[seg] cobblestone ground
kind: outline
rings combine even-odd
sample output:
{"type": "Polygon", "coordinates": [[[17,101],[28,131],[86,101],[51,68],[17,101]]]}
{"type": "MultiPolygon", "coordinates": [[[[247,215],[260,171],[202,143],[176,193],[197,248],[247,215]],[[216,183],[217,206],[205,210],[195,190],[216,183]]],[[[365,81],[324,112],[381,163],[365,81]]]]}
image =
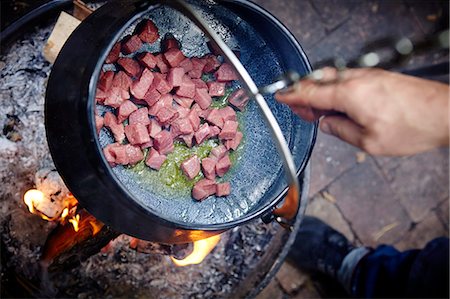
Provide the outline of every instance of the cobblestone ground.
{"type": "MultiPolygon", "coordinates": [[[[319,133],[312,159],[312,173],[310,191],[310,203],[306,213],[325,220],[355,243],[373,246],[384,243],[393,244],[400,250],[423,247],[429,240],[441,236],[449,236],[449,182],[448,149],[441,149],[418,155],[401,158],[387,158],[373,157],[332,137],[319,133]]],[[[337,55],[349,58],[357,55],[366,42],[380,37],[402,35],[414,38],[420,38],[433,32],[448,20],[448,2],[442,1],[408,1],[304,0],[254,0],[272,13],[288,27],[303,47],[312,64],[329,57],[337,55]]],[[[257,298],[320,298],[326,296],[308,276],[286,261],[277,276],[257,298]]],[[[429,64],[448,60],[448,52],[423,55],[412,59],[405,68],[413,69],[429,64]]],[[[448,82],[448,76],[439,78],[448,82]]]]}

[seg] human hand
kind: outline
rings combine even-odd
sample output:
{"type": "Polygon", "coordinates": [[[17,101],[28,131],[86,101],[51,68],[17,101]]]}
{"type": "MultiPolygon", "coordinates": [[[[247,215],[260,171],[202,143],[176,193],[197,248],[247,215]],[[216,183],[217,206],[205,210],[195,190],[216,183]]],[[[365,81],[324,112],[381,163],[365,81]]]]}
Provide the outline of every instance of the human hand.
{"type": "MultiPolygon", "coordinates": [[[[444,84],[405,75],[377,69],[349,69],[342,73],[340,79],[334,83],[322,83],[308,79],[302,81],[294,90],[287,93],[277,93],[276,100],[287,104],[302,118],[309,121],[313,121],[321,118],[320,127],[324,133],[331,134],[372,154],[376,155],[397,156],[414,154],[438,147],[449,145],[449,86],[444,84]]],[[[323,82],[337,78],[336,69],[326,68],[323,71],[323,82]]]]}

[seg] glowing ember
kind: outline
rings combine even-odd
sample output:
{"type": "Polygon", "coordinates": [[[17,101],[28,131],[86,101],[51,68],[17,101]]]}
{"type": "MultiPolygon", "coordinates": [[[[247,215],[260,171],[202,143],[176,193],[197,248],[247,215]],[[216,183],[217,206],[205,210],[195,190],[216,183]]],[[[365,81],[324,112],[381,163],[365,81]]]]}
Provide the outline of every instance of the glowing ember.
{"type": "Polygon", "coordinates": [[[45,196],[44,193],[38,190],[34,189],[31,189],[27,191],[24,196],[24,201],[28,208],[31,213],[36,213],[35,206],[36,205],[44,200],[45,196]]]}
{"type": "Polygon", "coordinates": [[[176,259],[172,256],[171,258],[174,264],[178,266],[185,266],[195,264],[200,264],[209,253],[213,250],[220,240],[220,235],[216,235],[209,238],[193,242],[193,252],[185,258],[181,260],[176,259]]]}
{"type": "Polygon", "coordinates": [[[79,228],[80,215],[78,213],[77,215],[68,220],[72,225],[74,229],[75,232],[78,232],[79,228]]]}

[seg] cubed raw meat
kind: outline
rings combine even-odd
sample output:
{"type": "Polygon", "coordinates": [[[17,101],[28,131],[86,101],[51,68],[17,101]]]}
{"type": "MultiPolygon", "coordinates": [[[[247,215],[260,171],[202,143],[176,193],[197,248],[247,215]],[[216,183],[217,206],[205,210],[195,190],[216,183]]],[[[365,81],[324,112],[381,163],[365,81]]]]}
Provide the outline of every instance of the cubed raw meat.
{"type": "Polygon", "coordinates": [[[113,157],[114,156],[115,161],[113,161],[117,164],[123,165],[127,165],[129,162],[128,156],[126,151],[126,147],[123,145],[119,145],[115,147],[113,147],[109,150],[113,157]]]}
{"type": "Polygon", "coordinates": [[[172,137],[170,132],[166,130],[162,130],[161,132],[157,134],[154,138],[154,147],[159,153],[163,154],[167,154],[173,151],[174,148],[173,141],[172,137]]]}
{"type": "Polygon", "coordinates": [[[194,99],[202,109],[206,109],[211,105],[212,101],[211,97],[206,89],[196,89],[195,91],[195,95],[194,99]]]}
{"type": "Polygon", "coordinates": [[[221,145],[218,146],[212,149],[210,155],[211,158],[218,160],[222,159],[227,153],[227,150],[225,146],[221,144],[221,145]]]}
{"type": "Polygon", "coordinates": [[[165,52],[171,49],[180,49],[181,47],[181,46],[180,42],[176,39],[172,33],[167,33],[161,42],[161,51],[164,52],[165,52]]]}
{"type": "Polygon", "coordinates": [[[148,166],[153,169],[158,170],[159,170],[166,159],[167,158],[166,156],[159,153],[159,152],[152,148],[153,149],[150,149],[149,153],[145,162],[147,166],[148,166]]]}
{"type": "Polygon", "coordinates": [[[122,146],[118,143],[114,143],[112,144],[108,144],[104,149],[103,147],[103,151],[105,158],[111,167],[112,167],[116,166],[115,159],[116,158],[115,153],[112,149],[116,147],[119,147],[122,146]]]}
{"type": "Polygon", "coordinates": [[[216,195],[220,197],[224,196],[228,196],[231,192],[231,186],[229,182],[224,182],[226,183],[220,183],[216,185],[216,195]]]}
{"type": "Polygon", "coordinates": [[[176,48],[171,48],[173,49],[169,49],[166,53],[165,51],[164,56],[166,60],[172,68],[176,67],[186,58],[182,52],[182,51],[176,48]]]}
{"type": "Polygon", "coordinates": [[[193,143],[194,133],[190,133],[192,134],[182,135],[180,137],[186,144],[189,148],[193,146],[193,143]]]}
{"type": "Polygon", "coordinates": [[[158,102],[157,102],[151,107],[150,107],[148,111],[149,115],[154,116],[155,116],[162,107],[172,107],[173,99],[173,98],[171,94],[165,94],[163,95],[162,95],[158,102]]]}
{"type": "Polygon", "coordinates": [[[202,59],[206,60],[206,63],[203,70],[204,73],[210,73],[216,70],[221,66],[221,64],[217,57],[214,55],[209,54],[202,59]]]}
{"type": "Polygon", "coordinates": [[[206,123],[201,125],[198,131],[194,134],[197,144],[200,144],[209,137],[210,131],[209,125],[206,123]]]}
{"type": "Polygon", "coordinates": [[[245,91],[243,89],[239,89],[235,91],[229,96],[228,101],[230,104],[242,111],[245,107],[247,104],[249,100],[249,98],[245,91]]]}
{"type": "Polygon", "coordinates": [[[226,121],[224,124],[224,125],[220,134],[219,133],[219,138],[224,140],[228,140],[233,139],[236,135],[238,124],[236,121],[226,121]]]}
{"type": "Polygon", "coordinates": [[[175,138],[181,135],[188,135],[194,132],[192,125],[189,120],[190,119],[184,118],[179,118],[172,122],[171,127],[172,136],[175,138]]]}
{"type": "Polygon", "coordinates": [[[187,117],[191,110],[182,106],[178,105],[175,105],[174,108],[177,113],[178,111],[178,118],[185,118],[187,117]]]}
{"type": "Polygon", "coordinates": [[[183,81],[183,76],[184,78],[185,73],[184,69],[180,67],[176,67],[178,68],[171,68],[167,76],[167,80],[171,86],[172,85],[174,87],[178,87],[182,85],[183,81]]]}
{"type": "Polygon", "coordinates": [[[212,195],[215,194],[216,190],[216,182],[213,180],[206,179],[202,179],[195,184],[192,190],[192,194],[193,198],[199,201],[203,200],[212,195]]]}
{"type": "Polygon", "coordinates": [[[155,137],[158,133],[162,131],[162,129],[159,123],[155,119],[151,119],[150,122],[150,124],[148,126],[148,130],[150,137],[155,138],[155,137]]]}
{"type": "Polygon", "coordinates": [[[192,109],[191,110],[189,113],[187,118],[188,118],[192,126],[194,131],[197,131],[199,129],[200,123],[200,119],[196,110],[192,109]]]}
{"type": "Polygon", "coordinates": [[[220,108],[219,111],[224,121],[230,120],[233,121],[237,121],[237,117],[236,113],[233,108],[230,107],[230,106],[226,106],[228,107],[220,108]]]}
{"type": "Polygon", "coordinates": [[[109,64],[114,63],[119,59],[120,49],[121,51],[121,46],[120,42],[117,42],[113,47],[107,57],[105,61],[105,63],[109,64]]]}
{"type": "Polygon", "coordinates": [[[174,120],[178,117],[178,112],[177,112],[171,107],[162,107],[156,114],[156,118],[160,124],[166,126],[168,125],[174,120]]]}
{"type": "Polygon", "coordinates": [[[216,160],[208,157],[202,160],[202,170],[204,175],[207,179],[214,180],[216,176],[215,170],[215,166],[217,162],[216,160]]]}
{"type": "Polygon", "coordinates": [[[208,136],[208,138],[213,138],[218,136],[218,135],[221,131],[221,129],[219,127],[215,126],[210,126],[210,132],[208,136]]]}
{"type": "Polygon", "coordinates": [[[118,121],[116,117],[113,113],[109,112],[107,112],[104,116],[104,126],[108,128],[109,128],[113,135],[116,142],[121,143],[123,142],[125,138],[124,127],[122,123],[118,123],[118,121]]]}
{"type": "Polygon", "coordinates": [[[220,82],[208,82],[207,84],[208,88],[208,92],[210,96],[224,96],[225,94],[225,89],[226,83],[220,82]]]}
{"type": "Polygon", "coordinates": [[[192,106],[191,110],[195,110],[200,118],[206,119],[209,114],[211,111],[211,109],[203,109],[196,103],[192,106]]]}
{"type": "Polygon", "coordinates": [[[143,160],[144,158],[144,156],[142,150],[141,151],[140,147],[129,144],[125,144],[127,145],[124,145],[127,158],[128,161],[127,164],[133,165],[143,160]]]}
{"type": "Polygon", "coordinates": [[[140,124],[146,126],[151,123],[148,115],[148,109],[147,107],[143,107],[133,112],[129,115],[129,124],[140,124]]]}
{"type": "Polygon", "coordinates": [[[131,58],[123,57],[121,58],[119,58],[117,62],[129,76],[137,78],[136,77],[140,74],[141,68],[138,62],[131,58]]]}
{"type": "Polygon", "coordinates": [[[201,79],[191,79],[194,83],[197,89],[208,89],[208,85],[201,79]]]}
{"type": "Polygon", "coordinates": [[[189,109],[191,107],[194,100],[191,98],[182,97],[178,96],[175,95],[173,98],[177,104],[181,106],[189,109]]]}
{"type": "Polygon", "coordinates": [[[141,53],[138,57],[138,60],[140,64],[147,68],[152,69],[156,67],[156,63],[157,61],[155,57],[152,53],[146,52],[145,53],[141,53]]]}
{"type": "Polygon", "coordinates": [[[107,93],[112,86],[114,76],[114,72],[110,71],[105,71],[107,72],[103,72],[100,74],[97,86],[98,89],[106,93],[107,93]]]}
{"type": "Polygon", "coordinates": [[[229,170],[231,166],[231,161],[228,154],[227,153],[224,157],[219,160],[218,161],[216,165],[216,173],[219,177],[223,177],[229,170]]]}
{"type": "Polygon", "coordinates": [[[103,103],[108,95],[109,94],[109,90],[107,93],[103,91],[98,88],[96,90],[95,99],[96,97],[96,102],[101,103],[103,103]]]}
{"type": "MultiPolygon", "coordinates": [[[[128,91],[132,83],[132,79],[124,72],[122,71],[118,71],[114,76],[112,84],[112,89],[113,87],[117,87],[119,88],[125,92],[128,93],[128,91]]],[[[129,94],[128,97],[129,99],[129,94]]]]}
{"type": "Polygon", "coordinates": [[[147,105],[151,107],[152,106],[157,102],[158,102],[161,97],[161,95],[157,89],[152,86],[148,89],[148,90],[146,94],[144,95],[144,99],[143,99],[147,104],[147,105]]]}
{"type": "Polygon", "coordinates": [[[128,118],[130,114],[137,110],[138,108],[134,103],[128,100],[125,100],[120,106],[118,109],[118,114],[117,118],[119,123],[121,123],[128,118]]]}
{"type": "Polygon", "coordinates": [[[186,73],[190,72],[193,68],[193,65],[190,58],[185,58],[181,63],[180,61],[179,67],[183,68],[185,72],[186,73]]]}
{"type": "Polygon", "coordinates": [[[218,109],[211,109],[211,111],[207,117],[206,120],[211,124],[219,127],[222,128],[224,124],[223,116],[222,115],[218,109]]]}
{"type": "Polygon", "coordinates": [[[161,73],[167,73],[169,70],[169,65],[165,58],[163,54],[159,54],[155,56],[156,62],[157,67],[158,67],[161,73]]]}
{"type": "Polygon", "coordinates": [[[138,36],[142,42],[149,43],[153,43],[158,40],[159,36],[158,29],[152,20],[147,19],[140,22],[136,27],[135,32],[138,36]]]}
{"type": "Polygon", "coordinates": [[[142,124],[138,123],[134,123],[136,124],[131,124],[127,126],[125,126],[125,134],[130,144],[135,145],[140,145],[148,142],[151,140],[146,126],[142,124]]]}
{"type": "Polygon", "coordinates": [[[130,98],[129,93],[130,92],[122,90],[118,87],[112,87],[109,92],[106,98],[104,99],[103,104],[114,108],[118,108],[125,100],[130,98]]]}
{"type": "Polygon", "coordinates": [[[131,93],[135,98],[140,99],[145,99],[145,96],[147,92],[152,84],[154,77],[153,73],[149,70],[150,69],[145,68],[141,76],[138,80],[134,81],[130,89],[131,93]]]}
{"type": "Polygon", "coordinates": [[[225,63],[224,64],[223,63],[217,71],[216,70],[215,76],[217,80],[223,82],[227,82],[239,79],[233,68],[229,64],[225,63]]]}
{"type": "Polygon", "coordinates": [[[191,59],[191,60],[193,67],[193,68],[188,74],[192,79],[196,78],[198,79],[202,77],[204,66],[205,68],[206,61],[203,59],[197,58],[195,57],[191,59]]]}
{"type": "Polygon", "coordinates": [[[140,148],[143,149],[149,148],[153,146],[153,141],[151,138],[150,141],[146,143],[140,145],[140,148]]]}
{"type": "Polygon", "coordinates": [[[241,142],[243,138],[243,133],[238,131],[237,133],[236,131],[236,135],[233,139],[229,140],[226,140],[225,143],[225,147],[229,150],[236,150],[241,142]]]}
{"type": "Polygon", "coordinates": [[[95,116],[96,131],[98,135],[99,134],[104,124],[104,120],[103,117],[96,115],[95,116]]]}
{"type": "Polygon", "coordinates": [[[156,89],[163,95],[169,93],[173,88],[173,86],[166,80],[166,76],[164,74],[154,73],[153,86],[156,89]]]}
{"type": "Polygon", "coordinates": [[[188,76],[184,76],[183,79],[181,86],[177,89],[176,94],[177,95],[183,97],[194,98],[196,90],[195,84],[192,81],[188,76]]]}
{"type": "Polygon", "coordinates": [[[185,175],[191,180],[193,179],[199,174],[200,170],[200,162],[199,158],[195,155],[182,162],[181,167],[182,170],[185,175]]]}
{"type": "Polygon", "coordinates": [[[142,44],[142,42],[138,36],[134,35],[129,35],[123,39],[121,45],[121,52],[127,55],[137,51],[141,48],[142,44]]]}

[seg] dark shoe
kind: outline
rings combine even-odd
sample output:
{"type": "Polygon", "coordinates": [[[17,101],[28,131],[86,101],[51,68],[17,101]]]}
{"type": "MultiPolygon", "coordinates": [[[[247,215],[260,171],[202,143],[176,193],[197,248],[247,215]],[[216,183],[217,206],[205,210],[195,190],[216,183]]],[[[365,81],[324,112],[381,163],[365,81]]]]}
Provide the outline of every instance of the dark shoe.
{"type": "Polygon", "coordinates": [[[298,267],[304,270],[314,272],[321,272],[337,278],[337,273],[346,255],[354,248],[344,235],[343,235],[317,218],[310,216],[305,216],[303,221],[297,234],[296,239],[289,253],[288,258],[294,262],[298,267]]]}

